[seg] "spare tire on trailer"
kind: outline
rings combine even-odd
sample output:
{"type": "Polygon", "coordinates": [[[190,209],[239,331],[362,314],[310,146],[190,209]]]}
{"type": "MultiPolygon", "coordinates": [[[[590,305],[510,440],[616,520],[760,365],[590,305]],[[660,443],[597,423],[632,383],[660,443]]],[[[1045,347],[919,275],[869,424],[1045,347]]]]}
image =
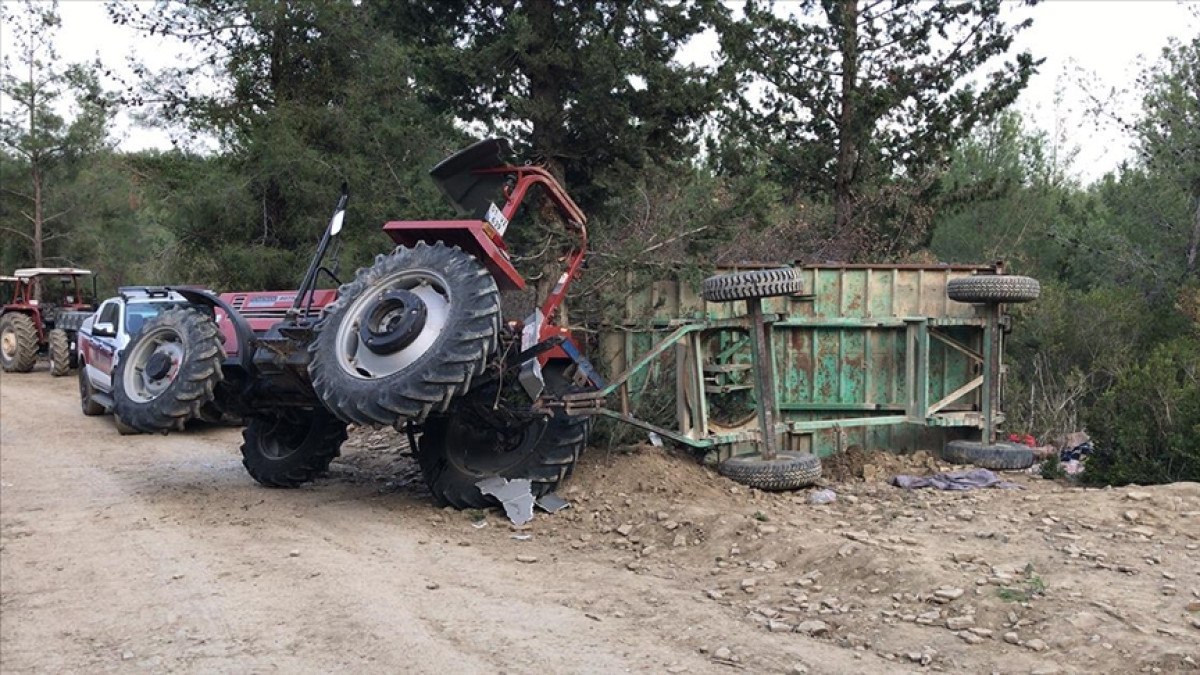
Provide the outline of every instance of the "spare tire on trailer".
{"type": "Polygon", "coordinates": [[[723,302],[798,294],[804,289],[799,270],[792,268],[770,269],[744,271],[709,277],[702,282],[701,295],[706,301],[723,302]]]}
{"type": "Polygon", "coordinates": [[[1027,276],[1011,275],[989,275],[985,274],[951,279],[947,284],[947,296],[952,300],[964,303],[975,304],[1000,303],[1020,303],[1036,300],[1040,294],[1040,285],[1037,280],[1027,276]]]}
{"type": "Polygon", "coordinates": [[[779,452],[773,460],[764,460],[760,454],[739,455],[726,459],[718,464],[718,473],[746,486],[762,490],[777,491],[796,489],[813,485],[823,475],[820,459],[813,454],[803,453],[779,452]]]}
{"type": "Polygon", "coordinates": [[[392,254],[378,256],[373,266],[359,270],[354,281],[339,288],[339,299],[327,309],[317,328],[317,338],[308,346],[312,357],[309,369],[313,389],[327,409],[346,422],[376,426],[396,426],[405,422],[421,423],[432,411],[445,411],[451,400],[469,389],[471,381],[482,373],[496,347],[500,328],[500,297],[495,280],[479,261],[456,246],[419,242],[414,248],[398,247],[392,254]]]}
{"type": "Polygon", "coordinates": [[[946,443],[941,454],[943,460],[955,464],[970,464],[983,468],[999,470],[1020,470],[1030,467],[1035,460],[1033,450],[1027,446],[1010,443],[985,444],[977,441],[955,440],[946,443]]]}
{"type": "Polygon", "coordinates": [[[114,413],[124,426],[143,433],[163,432],[182,429],[186,422],[198,416],[202,407],[213,400],[215,387],[223,378],[221,366],[222,354],[217,324],[206,313],[190,308],[167,309],[146,324],[140,333],[123,350],[113,376],[114,413]]]}
{"type": "MultiPolygon", "coordinates": [[[[479,409],[490,410],[498,398],[495,384],[482,387],[457,400],[446,414],[431,415],[424,423],[415,453],[427,485],[437,502],[460,508],[484,508],[495,504],[494,499],[481,493],[477,481],[492,476],[530,479],[532,493],[536,497],[555,490],[571,473],[586,446],[590,429],[591,417],[567,415],[560,410],[547,417],[538,417],[505,425],[499,423],[500,415],[479,415],[479,409]]],[[[546,390],[556,395],[584,389],[572,386],[563,368],[551,365],[544,370],[546,390]]]]}

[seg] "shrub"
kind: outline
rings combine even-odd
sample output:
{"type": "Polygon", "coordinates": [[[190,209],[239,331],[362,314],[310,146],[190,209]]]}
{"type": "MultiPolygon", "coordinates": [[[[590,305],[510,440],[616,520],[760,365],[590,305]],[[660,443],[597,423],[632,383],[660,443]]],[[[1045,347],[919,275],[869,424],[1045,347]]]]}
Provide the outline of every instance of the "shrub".
{"type": "Polygon", "coordinates": [[[1153,350],[1145,360],[1123,371],[1090,411],[1087,419],[1096,450],[1088,463],[1082,478],[1088,483],[1101,484],[1158,483],[1200,479],[1200,342],[1193,336],[1185,336],[1163,344],[1153,350]]]}

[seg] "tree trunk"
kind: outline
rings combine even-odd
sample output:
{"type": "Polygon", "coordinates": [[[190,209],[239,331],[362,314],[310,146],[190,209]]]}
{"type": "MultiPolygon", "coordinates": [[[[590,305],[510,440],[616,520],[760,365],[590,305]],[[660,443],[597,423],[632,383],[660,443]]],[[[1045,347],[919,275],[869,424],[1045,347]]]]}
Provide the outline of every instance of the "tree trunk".
{"type": "Polygon", "coordinates": [[[1198,275],[1198,263],[1200,263],[1200,194],[1195,197],[1195,207],[1193,219],[1192,229],[1186,253],[1185,278],[1198,275]]]}
{"type": "Polygon", "coordinates": [[[841,0],[837,6],[841,28],[841,40],[840,49],[842,60],[840,107],[838,126],[838,145],[834,186],[835,208],[835,225],[837,234],[846,234],[854,219],[854,189],[855,171],[858,159],[858,117],[856,89],[859,64],[857,32],[858,16],[857,0],[841,0]]]}

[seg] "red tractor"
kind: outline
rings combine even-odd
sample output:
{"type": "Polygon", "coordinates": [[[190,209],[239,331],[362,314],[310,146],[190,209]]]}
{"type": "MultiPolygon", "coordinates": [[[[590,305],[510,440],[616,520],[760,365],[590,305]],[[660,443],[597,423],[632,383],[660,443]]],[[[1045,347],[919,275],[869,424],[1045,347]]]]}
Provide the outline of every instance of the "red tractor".
{"type": "Polygon", "coordinates": [[[509,142],[499,139],[480,142],[442,161],[430,174],[460,214],[457,220],[388,222],[383,229],[398,246],[339,286],[336,301],[325,306],[315,283],[322,272],[337,280],[322,260],[341,229],[346,201],[345,190],[290,307],[269,330],[257,333],[227,301],[204,292],[174,289],[193,303],[208,303],[213,311],[176,310],[148,322],[126,349],[114,381],[116,413],[140,431],[163,431],[180,427],[172,412],[195,410],[213,403],[246,422],[242,461],[254,479],[268,486],[293,487],[313,479],[337,456],[349,423],[406,430],[430,490],[438,500],[462,508],[490,504],[476,483],[495,476],[529,479],[535,496],[548,492],[570,473],[586,442],[589,420],[564,414],[561,396],[603,385],[598,375],[556,318],[568,288],[582,267],[587,245],[586,217],[549,172],[540,167],[508,163],[509,142]],[[503,235],[532,191],[540,192],[574,238],[555,287],[528,316],[501,316],[501,291],[524,291],[526,282],[513,266],[503,235]],[[236,333],[224,342],[239,345],[237,358],[221,358],[221,334],[212,323],[224,315],[236,333]]]}
{"type": "Polygon", "coordinates": [[[12,278],[10,301],[0,308],[0,365],[6,372],[29,372],[34,366],[39,353],[49,357],[51,375],[64,376],[74,367],[76,334],[82,323],[92,313],[92,306],[83,300],[81,280],[91,274],[89,270],[70,268],[31,268],[16,270],[12,278]]]}

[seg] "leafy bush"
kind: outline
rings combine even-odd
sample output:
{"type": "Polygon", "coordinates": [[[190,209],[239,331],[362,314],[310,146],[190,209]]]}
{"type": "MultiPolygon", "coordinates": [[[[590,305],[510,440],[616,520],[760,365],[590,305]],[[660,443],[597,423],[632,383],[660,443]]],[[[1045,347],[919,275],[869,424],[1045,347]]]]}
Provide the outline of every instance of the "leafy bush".
{"type": "Polygon", "coordinates": [[[1186,480],[1200,481],[1200,342],[1193,336],[1185,336],[1164,344],[1153,350],[1147,359],[1120,374],[1111,388],[1102,395],[1088,415],[1089,427],[1096,449],[1083,474],[1084,481],[1095,484],[1158,483],[1186,480]]]}

